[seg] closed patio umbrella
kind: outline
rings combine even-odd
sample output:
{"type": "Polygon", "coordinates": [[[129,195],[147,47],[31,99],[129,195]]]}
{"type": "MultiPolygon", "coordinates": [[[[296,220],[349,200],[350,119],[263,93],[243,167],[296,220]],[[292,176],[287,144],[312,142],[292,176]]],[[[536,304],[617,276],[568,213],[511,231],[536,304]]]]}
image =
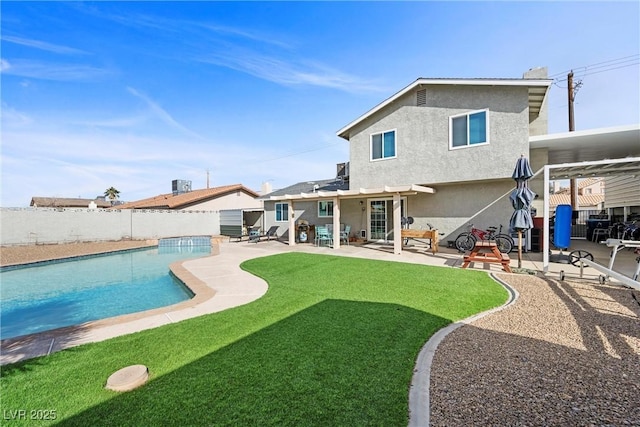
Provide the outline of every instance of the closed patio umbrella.
{"type": "Polygon", "coordinates": [[[521,268],[522,260],[522,232],[533,228],[533,220],[531,216],[531,203],[536,195],[528,186],[528,181],[533,175],[532,171],[527,158],[523,155],[517,161],[512,177],[516,182],[516,187],[511,193],[510,198],[514,211],[511,217],[510,224],[510,228],[518,232],[518,268],[521,268]]]}

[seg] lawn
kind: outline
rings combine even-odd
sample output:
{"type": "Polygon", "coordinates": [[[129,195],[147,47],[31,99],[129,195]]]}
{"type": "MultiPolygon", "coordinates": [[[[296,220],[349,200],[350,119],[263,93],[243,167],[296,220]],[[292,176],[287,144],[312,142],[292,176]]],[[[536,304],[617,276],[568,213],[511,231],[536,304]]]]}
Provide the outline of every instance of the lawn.
{"type": "Polygon", "coordinates": [[[351,426],[364,425],[405,426],[408,419],[408,390],[416,358],[420,349],[434,332],[451,322],[500,305],[508,299],[506,291],[482,272],[411,264],[301,253],[287,253],[246,261],[242,268],[265,279],[270,284],[267,294],[251,304],[122,337],[83,346],[2,368],[1,388],[3,421],[19,410],[26,410],[26,420],[11,425],[33,425],[32,411],[55,410],[56,422],[66,425],[104,425],[127,426],[158,425],[294,425],[351,426]],[[133,392],[117,393],[104,389],[107,377],[118,369],[133,364],[145,364],[150,370],[150,382],[133,392]]]}

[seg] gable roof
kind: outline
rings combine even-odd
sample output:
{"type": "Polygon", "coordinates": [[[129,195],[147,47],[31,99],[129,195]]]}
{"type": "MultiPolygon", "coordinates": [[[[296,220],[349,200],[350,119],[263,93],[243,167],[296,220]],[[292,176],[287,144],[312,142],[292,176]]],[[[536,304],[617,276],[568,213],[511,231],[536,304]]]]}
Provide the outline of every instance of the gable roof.
{"type": "Polygon", "coordinates": [[[98,208],[107,208],[112,206],[111,202],[103,199],[68,198],[50,197],[32,197],[30,204],[30,206],[37,207],[60,207],[83,208],[88,208],[90,203],[94,201],[98,208]]]}
{"type": "Polygon", "coordinates": [[[328,191],[347,190],[349,189],[349,185],[348,181],[333,178],[335,179],[330,179],[299,182],[288,187],[276,190],[260,198],[267,199],[273,196],[281,196],[293,194],[312,193],[319,191],[328,191]]]}
{"type": "Polygon", "coordinates": [[[435,193],[434,189],[414,184],[397,186],[387,186],[376,188],[361,188],[350,190],[348,181],[337,179],[331,179],[329,180],[311,181],[301,182],[293,185],[273,192],[266,195],[260,198],[272,201],[289,200],[304,200],[309,201],[327,199],[338,197],[341,198],[352,198],[365,196],[370,197],[386,195],[393,193],[407,194],[426,193],[435,193]]]}
{"type": "Polygon", "coordinates": [[[455,85],[478,86],[524,86],[529,88],[529,104],[530,114],[538,114],[549,88],[552,83],[552,79],[533,79],[511,78],[492,79],[480,78],[459,79],[451,78],[418,78],[418,79],[358,118],[337,131],[337,135],[349,141],[349,131],[354,127],[372,115],[383,109],[404,95],[424,85],[455,85]]]}
{"type": "Polygon", "coordinates": [[[178,209],[224,196],[238,191],[242,191],[251,196],[257,198],[259,194],[245,187],[241,184],[234,184],[225,186],[190,191],[185,193],[175,194],[171,193],[163,194],[149,198],[127,203],[113,207],[117,209],[178,209]]]}
{"type": "MultiPolygon", "coordinates": [[[[602,178],[586,178],[579,181],[578,182],[577,186],[578,190],[581,190],[592,185],[603,182],[605,180],[602,178]]],[[[557,191],[553,194],[570,194],[570,188],[563,188],[558,191],[557,191]]]]}
{"type": "MultiPolygon", "coordinates": [[[[604,202],[604,194],[594,194],[592,195],[578,195],[578,206],[585,207],[597,207],[604,202]]],[[[549,205],[551,209],[561,204],[571,204],[571,199],[570,194],[549,194],[549,205]]]]}

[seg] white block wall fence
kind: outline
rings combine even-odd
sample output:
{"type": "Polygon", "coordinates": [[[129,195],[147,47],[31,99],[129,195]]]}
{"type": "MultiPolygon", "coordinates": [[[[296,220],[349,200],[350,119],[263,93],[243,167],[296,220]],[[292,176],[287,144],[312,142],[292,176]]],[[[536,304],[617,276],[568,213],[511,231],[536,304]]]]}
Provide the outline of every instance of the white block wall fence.
{"type": "Polygon", "coordinates": [[[159,210],[126,210],[67,208],[0,208],[0,244],[4,246],[15,245],[44,244],[101,241],[113,241],[127,239],[138,240],[185,236],[206,235],[214,236],[220,234],[220,217],[218,211],[181,211],[159,210]]]}

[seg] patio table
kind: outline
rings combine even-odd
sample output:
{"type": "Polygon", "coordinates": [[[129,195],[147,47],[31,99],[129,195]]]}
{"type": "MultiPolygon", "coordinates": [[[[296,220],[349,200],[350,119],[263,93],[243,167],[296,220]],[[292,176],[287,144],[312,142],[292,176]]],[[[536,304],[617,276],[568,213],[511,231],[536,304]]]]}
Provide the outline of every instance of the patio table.
{"type": "Polygon", "coordinates": [[[488,241],[478,241],[469,255],[464,256],[464,262],[461,268],[467,268],[471,262],[494,263],[500,263],[504,271],[511,273],[510,264],[510,259],[508,254],[504,254],[499,251],[496,243],[488,241]]]}

